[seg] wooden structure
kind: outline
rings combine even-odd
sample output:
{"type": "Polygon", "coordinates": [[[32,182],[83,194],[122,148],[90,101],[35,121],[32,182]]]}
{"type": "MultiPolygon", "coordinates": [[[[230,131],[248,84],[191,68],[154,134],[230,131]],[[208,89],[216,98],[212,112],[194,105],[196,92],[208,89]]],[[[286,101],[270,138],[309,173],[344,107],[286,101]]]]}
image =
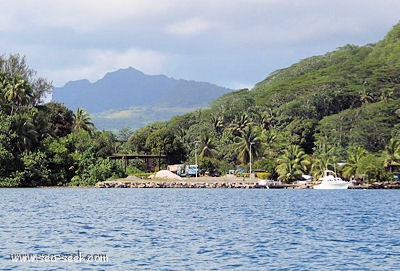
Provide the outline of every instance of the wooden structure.
{"type": "Polygon", "coordinates": [[[161,164],[161,159],[165,159],[166,157],[166,155],[160,155],[142,154],[115,154],[109,157],[109,158],[113,160],[123,160],[124,162],[124,169],[126,173],[126,169],[128,162],[128,160],[135,159],[142,159],[145,161],[147,171],[150,167],[150,161],[153,159],[158,159],[158,163],[159,169],[161,164]]]}

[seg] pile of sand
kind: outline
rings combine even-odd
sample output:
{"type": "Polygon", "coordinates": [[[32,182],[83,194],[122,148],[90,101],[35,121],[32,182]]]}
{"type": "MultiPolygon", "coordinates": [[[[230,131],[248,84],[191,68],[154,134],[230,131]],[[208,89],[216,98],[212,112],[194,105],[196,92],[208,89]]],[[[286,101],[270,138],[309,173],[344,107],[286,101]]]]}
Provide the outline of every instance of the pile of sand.
{"type": "Polygon", "coordinates": [[[181,177],[173,173],[168,170],[162,170],[158,171],[155,175],[155,178],[172,179],[178,180],[182,179],[181,177]]]}

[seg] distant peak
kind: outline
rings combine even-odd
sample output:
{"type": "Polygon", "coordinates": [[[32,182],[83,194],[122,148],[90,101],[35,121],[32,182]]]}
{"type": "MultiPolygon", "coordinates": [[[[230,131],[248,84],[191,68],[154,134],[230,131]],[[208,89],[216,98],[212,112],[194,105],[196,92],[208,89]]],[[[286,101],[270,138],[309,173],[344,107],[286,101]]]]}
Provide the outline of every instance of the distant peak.
{"type": "Polygon", "coordinates": [[[143,72],[134,68],[130,66],[131,67],[126,68],[122,68],[117,71],[124,72],[132,72],[137,73],[144,74],[143,72]]]}
{"type": "Polygon", "coordinates": [[[129,77],[134,77],[139,78],[144,76],[146,75],[142,72],[134,68],[130,67],[126,68],[119,69],[115,71],[106,73],[104,77],[98,81],[106,80],[123,79],[129,77]]]}
{"type": "Polygon", "coordinates": [[[113,74],[117,73],[124,74],[137,74],[144,75],[144,73],[139,70],[136,69],[132,67],[127,67],[129,68],[122,68],[115,71],[106,73],[105,77],[106,76],[109,74],[113,74]]]}
{"type": "Polygon", "coordinates": [[[90,81],[86,79],[82,79],[80,80],[70,81],[65,84],[64,87],[70,87],[81,86],[85,86],[90,85],[90,81]]]}

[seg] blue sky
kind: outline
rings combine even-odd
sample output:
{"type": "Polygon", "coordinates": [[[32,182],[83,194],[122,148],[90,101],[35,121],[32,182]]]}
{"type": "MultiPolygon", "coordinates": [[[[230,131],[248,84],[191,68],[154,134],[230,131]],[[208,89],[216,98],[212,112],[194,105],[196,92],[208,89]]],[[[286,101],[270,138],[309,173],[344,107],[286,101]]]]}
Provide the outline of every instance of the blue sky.
{"type": "Polygon", "coordinates": [[[56,86],[61,86],[71,80],[88,79],[93,82],[103,77],[106,73],[131,66],[148,74],[163,74],[178,79],[204,81],[235,89],[249,87],[262,80],[271,72],[291,65],[309,56],[324,54],[346,44],[363,45],[379,41],[400,19],[400,1],[395,0],[190,0],[67,0],[5,1],[1,0],[2,14],[0,18],[0,54],[19,53],[26,56],[29,66],[56,86]]]}

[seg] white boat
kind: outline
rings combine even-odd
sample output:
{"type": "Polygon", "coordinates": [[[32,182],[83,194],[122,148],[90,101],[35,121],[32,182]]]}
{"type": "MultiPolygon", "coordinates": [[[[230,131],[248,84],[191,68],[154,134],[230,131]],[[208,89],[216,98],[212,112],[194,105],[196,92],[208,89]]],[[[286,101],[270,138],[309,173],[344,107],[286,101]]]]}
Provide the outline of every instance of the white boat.
{"type": "Polygon", "coordinates": [[[258,185],[259,187],[263,187],[267,189],[269,189],[268,182],[267,180],[262,180],[264,179],[258,181],[258,185]]]}
{"type": "Polygon", "coordinates": [[[329,170],[325,170],[324,173],[324,175],[321,179],[320,177],[321,183],[312,187],[314,188],[312,189],[347,189],[349,185],[349,182],[342,180],[339,176],[338,178],[334,172],[329,170]]]}

